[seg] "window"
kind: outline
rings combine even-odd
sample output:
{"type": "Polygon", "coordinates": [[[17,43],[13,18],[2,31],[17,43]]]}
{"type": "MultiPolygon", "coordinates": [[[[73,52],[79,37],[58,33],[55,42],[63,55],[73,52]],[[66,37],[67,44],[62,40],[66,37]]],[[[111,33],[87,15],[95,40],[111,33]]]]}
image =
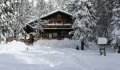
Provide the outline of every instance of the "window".
{"type": "Polygon", "coordinates": [[[57,17],[61,17],[60,13],[59,15],[58,13],[57,17]]]}
{"type": "Polygon", "coordinates": [[[56,38],[57,37],[57,33],[53,33],[53,37],[56,38]]]}

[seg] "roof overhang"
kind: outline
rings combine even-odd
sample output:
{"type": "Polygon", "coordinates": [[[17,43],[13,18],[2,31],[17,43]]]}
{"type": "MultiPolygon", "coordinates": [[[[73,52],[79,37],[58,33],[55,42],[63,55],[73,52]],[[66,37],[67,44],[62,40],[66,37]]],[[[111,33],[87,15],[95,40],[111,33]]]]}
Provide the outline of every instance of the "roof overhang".
{"type": "Polygon", "coordinates": [[[57,10],[55,11],[54,11],[45,15],[41,16],[40,19],[43,19],[53,15],[53,14],[57,13],[61,13],[67,15],[71,17],[73,17],[72,14],[61,10],[57,10]]]}

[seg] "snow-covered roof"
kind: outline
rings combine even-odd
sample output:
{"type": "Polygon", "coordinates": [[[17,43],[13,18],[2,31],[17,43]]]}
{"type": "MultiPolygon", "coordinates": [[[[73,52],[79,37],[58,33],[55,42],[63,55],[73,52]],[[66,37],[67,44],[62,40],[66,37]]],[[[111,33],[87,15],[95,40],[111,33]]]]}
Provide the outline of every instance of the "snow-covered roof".
{"type": "Polygon", "coordinates": [[[70,16],[72,16],[72,14],[68,12],[61,10],[57,10],[52,12],[41,16],[40,18],[44,18],[53,14],[59,12],[66,14],[70,16]]]}
{"type": "Polygon", "coordinates": [[[30,25],[28,24],[39,20],[41,19],[38,18],[34,18],[30,19],[27,23],[26,21],[25,25],[30,25]]]}

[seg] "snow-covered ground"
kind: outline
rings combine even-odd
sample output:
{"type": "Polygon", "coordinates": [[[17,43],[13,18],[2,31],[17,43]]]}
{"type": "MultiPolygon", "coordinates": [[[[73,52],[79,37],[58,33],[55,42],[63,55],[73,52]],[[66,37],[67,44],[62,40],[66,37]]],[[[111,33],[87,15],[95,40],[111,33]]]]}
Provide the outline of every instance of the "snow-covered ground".
{"type": "MultiPolygon", "coordinates": [[[[91,49],[83,51],[79,50],[75,50],[74,48],[79,45],[79,42],[78,42],[74,40],[70,40],[66,39],[64,40],[41,40],[34,43],[33,46],[28,46],[25,44],[21,42],[19,42],[13,41],[7,44],[0,44],[0,70],[119,70],[120,68],[120,54],[116,53],[107,52],[107,56],[100,56],[97,48],[96,47],[96,51],[91,50],[91,49]]],[[[90,48],[92,48],[91,46],[90,48]]]]}

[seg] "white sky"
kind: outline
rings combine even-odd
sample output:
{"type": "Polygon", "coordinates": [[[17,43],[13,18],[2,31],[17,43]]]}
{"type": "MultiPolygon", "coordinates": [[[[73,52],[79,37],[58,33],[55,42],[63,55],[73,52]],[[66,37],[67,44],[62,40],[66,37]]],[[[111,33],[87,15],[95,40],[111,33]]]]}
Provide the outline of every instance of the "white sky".
{"type": "Polygon", "coordinates": [[[27,1],[32,2],[32,0],[29,0],[27,1]]]}
{"type": "Polygon", "coordinates": [[[50,0],[45,0],[45,2],[48,2],[50,0]]]}

